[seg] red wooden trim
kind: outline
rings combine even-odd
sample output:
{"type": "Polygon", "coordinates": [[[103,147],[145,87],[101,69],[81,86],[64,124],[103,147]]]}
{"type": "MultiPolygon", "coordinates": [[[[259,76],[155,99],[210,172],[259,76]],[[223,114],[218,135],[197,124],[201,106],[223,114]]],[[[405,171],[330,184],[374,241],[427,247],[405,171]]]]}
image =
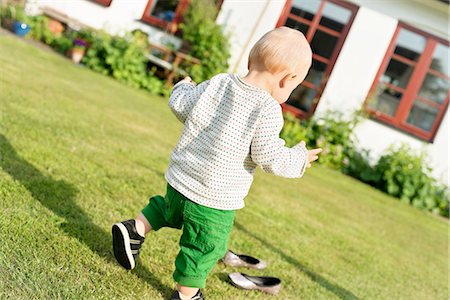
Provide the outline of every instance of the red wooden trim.
{"type": "Polygon", "coordinates": [[[450,90],[449,93],[447,97],[444,101],[441,108],[438,113],[435,119],[435,121],[432,127],[431,132],[431,137],[430,142],[432,142],[433,141],[441,123],[444,116],[447,110],[449,104],[450,90]]]}
{"type": "Polygon", "coordinates": [[[189,0],[180,0],[180,1],[175,9],[174,16],[172,22],[168,22],[151,15],[150,9],[154,0],[149,0],[144,10],[141,20],[164,29],[169,29],[169,31],[176,31],[177,27],[176,25],[182,21],[182,16],[186,10],[189,4],[189,0]]]}
{"type": "MultiPolygon", "coordinates": [[[[413,66],[414,66],[418,63],[417,62],[410,60],[404,57],[397,54],[393,53],[391,57],[391,58],[401,62],[408,65],[413,66]]],[[[394,49],[395,51],[395,46],[394,49]]]]}
{"type": "Polygon", "coordinates": [[[395,31],[392,38],[385,55],[382,61],[379,69],[375,77],[375,79],[369,91],[368,96],[364,104],[364,105],[369,112],[368,105],[371,97],[370,96],[374,95],[379,84],[381,75],[385,73],[386,70],[391,57],[395,48],[396,43],[399,32],[401,28],[398,26],[395,31]]]}
{"type": "Polygon", "coordinates": [[[322,62],[326,64],[330,63],[330,60],[321,56],[317,54],[314,54],[312,55],[313,59],[314,59],[318,61],[322,62]]]}
{"type": "MultiPolygon", "coordinates": [[[[300,23],[308,25],[311,25],[311,22],[313,22],[302,17],[292,14],[289,13],[288,16],[288,18],[292,19],[300,23]]],[[[287,18],[286,19],[287,21],[287,18]]]]}
{"type": "Polygon", "coordinates": [[[314,90],[319,91],[319,87],[315,85],[314,84],[309,82],[305,80],[306,81],[304,81],[300,84],[303,85],[309,88],[314,90]]]}
{"type": "Polygon", "coordinates": [[[280,15],[279,19],[275,27],[279,27],[283,26],[286,22],[288,16],[290,12],[292,5],[292,0],[287,0],[280,15]]]}
{"type": "Polygon", "coordinates": [[[430,106],[440,109],[442,108],[440,107],[444,104],[445,100],[444,98],[444,102],[440,104],[436,102],[429,99],[423,97],[419,95],[417,95],[415,100],[420,100],[420,101],[425,103],[430,106]]]}
{"type": "Polygon", "coordinates": [[[431,62],[432,56],[436,45],[436,41],[430,40],[426,45],[424,50],[419,59],[416,67],[411,75],[410,79],[400,102],[396,113],[396,117],[401,121],[405,121],[411,109],[416,96],[420,89],[427,72],[427,66],[429,66],[431,62]]]}
{"type": "Polygon", "coordinates": [[[416,137],[426,141],[431,142],[434,137],[433,133],[425,131],[419,128],[405,122],[399,122],[394,118],[388,115],[381,112],[370,109],[367,109],[367,112],[376,120],[380,121],[384,124],[389,126],[400,130],[403,132],[414,135],[416,137]]]}
{"type": "MultiPolygon", "coordinates": [[[[324,73],[320,88],[320,91],[315,95],[319,100],[325,87],[329,77],[333,69],[342,48],[346,38],[356,16],[359,7],[350,3],[337,0],[327,0],[330,2],[350,10],[351,12],[350,18],[344,28],[342,29],[341,34],[335,46],[335,48],[329,60],[329,63],[324,73]]],[[[319,102],[319,101],[315,101],[311,107],[309,115],[312,115],[315,111],[319,102]]]]}
{"type": "MultiPolygon", "coordinates": [[[[387,115],[369,108],[368,104],[370,97],[368,97],[364,105],[366,110],[377,119],[381,121],[424,140],[431,142],[433,141],[449,104],[449,95],[442,104],[440,104],[420,96],[418,94],[425,78],[428,72],[447,80],[448,76],[437,71],[429,68],[433,57],[433,54],[438,42],[448,46],[449,42],[413,27],[402,23],[399,23],[375,79],[370,91],[369,95],[373,94],[379,84],[379,79],[386,70],[388,64],[392,58],[411,64],[411,61],[393,53],[398,37],[399,31],[404,28],[425,36],[427,40],[425,48],[418,61],[413,63],[416,65],[400,102],[395,116],[393,117],[387,115]],[[413,106],[416,99],[424,102],[428,105],[438,109],[438,113],[434,121],[429,133],[413,125],[406,122],[408,116],[413,106]]],[[[389,84],[385,84],[391,87],[393,87],[389,84]]]]}
{"type": "Polygon", "coordinates": [[[185,12],[187,8],[189,5],[190,0],[180,0],[180,1],[176,8],[174,18],[172,22],[176,24],[180,23],[182,20],[182,16],[185,12]]]}
{"type": "Polygon", "coordinates": [[[379,84],[382,84],[394,90],[403,94],[404,94],[405,90],[405,89],[402,88],[397,86],[390,83],[384,82],[379,82],[379,84]]]}
{"type": "MultiPolygon", "coordinates": [[[[320,99],[321,95],[343,45],[344,41],[355,18],[359,7],[353,4],[339,0],[323,0],[318,10],[311,21],[295,15],[291,14],[292,0],[287,0],[283,8],[282,12],[276,25],[278,27],[285,25],[287,18],[289,17],[303,24],[310,26],[306,35],[308,41],[311,42],[313,36],[318,28],[325,32],[337,37],[338,39],[331,57],[328,59],[313,53],[313,58],[323,63],[327,64],[320,86],[314,86],[314,89],[317,91],[316,98],[320,99]],[[319,25],[323,10],[327,2],[329,2],[350,10],[351,14],[347,23],[340,33],[336,35],[336,31],[327,28],[321,25],[319,25]]],[[[299,109],[295,108],[288,104],[284,104],[283,108],[293,112],[298,117],[306,118],[313,114],[318,104],[318,101],[314,101],[309,112],[304,112],[299,109]]],[[[308,82],[303,83],[307,88],[312,88],[312,84],[308,82]]]]}
{"type": "Polygon", "coordinates": [[[95,0],[93,1],[101,5],[108,7],[111,5],[112,0],[95,0]]]}
{"type": "Polygon", "coordinates": [[[306,35],[308,42],[311,42],[321,18],[324,7],[326,3],[326,0],[322,0],[322,1],[317,12],[314,16],[310,26],[306,35]]]}
{"type": "Polygon", "coordinates": [[[291,113],[297,118],[305,119],[310,117],[313,114],[311,113],[307,113],[300,109],[287,103],[283,103],[282,106],[281,104],[283,112],[289,112],[291,113]]]}
{"type": "Polygon", "coordinates": [[[450,77],[443,73],[441,73],[441,72],[434,69],[429,68],[431,69],[428,70],[429,74],[430,72],[431,74],[436,76],[450,81],[450,77]]]}
{"type": "Polygon", "coordinates": [[[325,27],[321,25],[319,25],[318,24],[317,29],[328,34],[332,36],[338,37],[342,34],[341,33],[331,29],[325,27]]]}

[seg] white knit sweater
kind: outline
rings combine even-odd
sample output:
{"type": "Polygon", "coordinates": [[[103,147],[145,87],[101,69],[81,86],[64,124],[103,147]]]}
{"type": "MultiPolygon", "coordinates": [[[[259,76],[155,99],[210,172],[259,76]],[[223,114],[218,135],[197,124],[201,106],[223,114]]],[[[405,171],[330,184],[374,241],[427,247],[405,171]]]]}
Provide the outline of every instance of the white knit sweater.
{"type": "Polygon", "coordinates": [[[220,74],[196,86],[186,82],[175,84],[169,100],[169,106],[177,118],[185,125],[178,143],[173,151],[165,177],[168,183],[179,192],[191,200],[201,205],[223,210],[233,210],[242,208],[252,182],[255,169],[258,164],[266,172],[285,177],[296,178],[303,176],[307,163],[307,149],[303,146],[297,145],[291,148],[284,147],[285,143],[279,136],[283,123],[281,107],[269,93],[262,89],[246,84],[237,74],[220,74]]]}

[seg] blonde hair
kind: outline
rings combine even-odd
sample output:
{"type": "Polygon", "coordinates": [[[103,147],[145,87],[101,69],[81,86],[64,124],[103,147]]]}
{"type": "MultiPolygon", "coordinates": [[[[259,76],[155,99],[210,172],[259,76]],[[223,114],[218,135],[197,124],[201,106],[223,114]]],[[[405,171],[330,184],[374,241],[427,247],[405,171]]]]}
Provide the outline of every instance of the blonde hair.
{"type": "Polygon", "coordinates": [[[293,72],[299,69],[304,64],[308,64],[305,67],[309,68],[311,61],[311,50],[309,44],[304,36],[300,31],[286,27],[279,27],[267,33],[258,40],[251,50],[249,55],[250,69],[262,69],[274,74],[283,71],[293,72]]]}

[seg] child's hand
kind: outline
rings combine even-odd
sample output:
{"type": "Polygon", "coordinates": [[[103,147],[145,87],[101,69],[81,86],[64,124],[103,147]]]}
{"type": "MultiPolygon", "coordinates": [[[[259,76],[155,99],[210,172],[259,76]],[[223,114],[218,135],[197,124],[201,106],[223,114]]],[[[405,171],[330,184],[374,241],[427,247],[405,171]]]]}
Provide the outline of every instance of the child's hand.
{"type": "Polygon", "coordinates": [[[188,76],[186,77],[182,80],[181,81],[181,82],[185,82],[190,83],[196,85],[196,83],[191,79],[192,78],[188,76]]]}
{"type": "MultiPolygon", "coordinates": [[[[318,154],[323,151],[322,150],[321,148],[315,148],[317,149],[308,150],[308,163],[306,167],[308,168],[311,167],[311,163],[317,160],[318,158],[318,154]]],[[[306,143],[303,141],[301,141],[300,144],[306,147],[306,143]]]]}

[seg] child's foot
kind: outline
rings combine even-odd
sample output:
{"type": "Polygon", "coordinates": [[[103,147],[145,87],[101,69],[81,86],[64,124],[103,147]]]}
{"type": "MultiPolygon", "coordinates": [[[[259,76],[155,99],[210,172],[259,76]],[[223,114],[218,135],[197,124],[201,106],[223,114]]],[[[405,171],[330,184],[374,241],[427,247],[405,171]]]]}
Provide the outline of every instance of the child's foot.
{"type": "Polygon", "coordinates": [[[127,269],[134,269],[136,260],[138,257],[141,246],[145,239],[145,238],[137,233],[136,228],[135,220],[128,220],[118,223],[114,224],[112,228],[113,244],[113,248],[115,257],[118,262],[122,266],[127,269]]]}
{"type": "MultiPolygon", "coordinates": [[[[188,300],[203,300],[205,299],[202,294],[200,288],[197,293],[188,300]]],[[[175,291],[171,297],[170,300],[183,300],[187,298],[182,297],[178,291],[175,291]]]]}

